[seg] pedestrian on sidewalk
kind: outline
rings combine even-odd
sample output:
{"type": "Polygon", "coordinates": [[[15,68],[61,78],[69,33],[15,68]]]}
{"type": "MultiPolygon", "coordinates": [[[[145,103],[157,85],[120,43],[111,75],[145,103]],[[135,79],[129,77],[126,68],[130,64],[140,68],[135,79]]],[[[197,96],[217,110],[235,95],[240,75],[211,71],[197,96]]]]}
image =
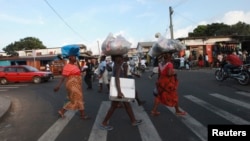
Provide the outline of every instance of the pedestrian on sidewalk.
{"type": "MultiPolygon", "coordinates": [[[[124,63],[123,56],[121,55],[114,55],[116,56],[111,56],[112,60],[113,62],[114,60],[113,73],[114,78],[115,76],[115,80],[116,88],[117,88],[118,98],[123,98],[124,96],[121,90],[120,84],[120,80],[119,78],[125,77],[124,75],[126,72],[125,73],[123,68],[122,70],[123,61],[124,63]]],[[[108,125],[108,123],[115,110],[117,109],[120,102],[121,101],[111,101],[111,105],[105,117],[100,126],[101,129],[106,130],[113,130],[113,126],[108,125]]],[[[136,119],[131,106],[129,102],[122,102],[129,117],[131,121],[132,126],[136,126],[141,124],[142,122],[142,120],[136,120],[136,119]]]]}
{"type": "Polygon", "coordinates": [[[182,115],[180,116],[186,115],[186,112],[180,110],[179,107],[178,96],[177,92],[178,84],[177,75],[174,69],[172,61],[172,53],[165,53],[161,56],[163,57],[163,61],[159,64],[159,75],[158,79],[156,83],[157,93],[156,97],[155,95],[153,110],[152,108],[151,114],[152,116],[156,116],[160,114],[160,113],[157,109],[160,103],[167,106],[174,107],[176,115],[182,115]]]}
{"type": "Polygon", "coordinates": [[[64,66],[62,74],[62,77],[58,84],[54,89],[55,92],[57,92],[60,88],[64,81],[67,81],[64,83],[68,93],[67,95],[68,101],[58,112],[59,116],[62,118],[66,117],[64,115],[64,113],[68,110],[79,110],[80,114],[80,118],[85,120],[90,118],[85,114],[85,108],[83,99],[84,99],[83,95],[82,82],[81,68],[78,61],[76,59],[76,54],[73,52],[69,52],[69,63],[64,66]]]}

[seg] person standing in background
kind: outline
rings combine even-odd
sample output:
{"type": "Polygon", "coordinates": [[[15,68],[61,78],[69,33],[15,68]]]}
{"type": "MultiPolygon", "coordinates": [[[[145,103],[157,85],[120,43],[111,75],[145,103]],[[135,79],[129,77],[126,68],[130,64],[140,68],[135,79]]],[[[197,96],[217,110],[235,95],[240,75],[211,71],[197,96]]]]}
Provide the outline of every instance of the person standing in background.
{"type": "MultiPolygon", "coordinates": [[[[129,78],[133,79],[133,76],[140,77],[140,75],[138,75],[131,71],[129,64],[129,57],[126,55],[124,55],[124,63],[122,65],[122,70],[123,68],[125,75],[124,73],[125,78],[129,78]]],[[[137,102],[139,106],[140,106],[146,103],[146,101],[144,101],[140,100],[138,93],[137,89],[136,91],[135,89],[135,99],[137,102]]]]}
{"type": "Polygon", "coordinates": [[[154,58],[153,62],[154,60],[153,64],[153,68],[152,72],[149,77],[149,79],[152,79],[153,75],[158,74],[158,68],[159,70],[158,66],[159,64],[158,57],[154,57],[154,58]]]}
{"type": "Polygon", "coordinates": [[[50,66],[47,62],[46,67],[46,71],[49,72],[50,72],[50,66]]]}
{"type": "Polygon", "coordinates": [[[87,88],[88,90],[92,89],[92,77],[93,73],[94,65],[91,61],[91,59],[85,59],[86,61],[86,68],[82,71],[86,72],[84,79],[85,83],[87,84],[87,88]]]}
{"type": "Polygon", "coordinates": [[[102,57],[101,55],[99,66],[98,65],[99,73],[99,77],[98,75],[99,83],[99,88],[98,92],[101,93],[103,89],[103,88],[104,83],[107,87],[108,91],[109,94],[109,85],[108,76],[108,72],[106,68],[107,63],[106,62],[106,57],[104,54],[102,57]]]}
{"type": "Polygon", "coordinates": [[[185,60],[184,55],[180,57],[180,67],[178,68],[183,69],[185,66],[185,60]]]}

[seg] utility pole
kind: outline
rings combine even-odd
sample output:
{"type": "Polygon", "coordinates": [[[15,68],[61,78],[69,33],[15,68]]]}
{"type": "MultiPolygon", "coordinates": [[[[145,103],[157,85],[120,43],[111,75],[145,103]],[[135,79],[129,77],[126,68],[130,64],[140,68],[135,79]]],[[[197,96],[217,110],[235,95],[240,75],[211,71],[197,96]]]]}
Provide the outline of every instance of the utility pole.
{"type": "Polygon", "coordinates": [[[99,41],[97,41],[98,48],[99,56],[101,56],[101,53],[99,45],[99,41]]]}
{"type": "Polygon", "coordinates": [[[173,36],[173,30],[172,19],[172,15],[174,11],[173,12],[171,5],[169,8],[170,22],[170,29],[171,39],[175,38],[173,36]]]}

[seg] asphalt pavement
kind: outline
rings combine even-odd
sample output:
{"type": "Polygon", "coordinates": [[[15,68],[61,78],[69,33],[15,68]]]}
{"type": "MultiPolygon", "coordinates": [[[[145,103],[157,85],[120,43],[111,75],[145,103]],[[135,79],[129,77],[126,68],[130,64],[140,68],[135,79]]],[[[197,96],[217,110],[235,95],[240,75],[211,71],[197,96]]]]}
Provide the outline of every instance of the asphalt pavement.
{"type": "Polygon", "coordinates": [[[4,117],[10,108],[11,106],[11,99],[7,97],[3,96],[0,95],[0,120],[4,117]]]}
{"type": "Polygon", "coordinates": [[[7,97],[3,96],[0,95],[0,120],[2,120],[2,119],[6,114],[9,110],[11,106],[11,99],[7,97]]]}

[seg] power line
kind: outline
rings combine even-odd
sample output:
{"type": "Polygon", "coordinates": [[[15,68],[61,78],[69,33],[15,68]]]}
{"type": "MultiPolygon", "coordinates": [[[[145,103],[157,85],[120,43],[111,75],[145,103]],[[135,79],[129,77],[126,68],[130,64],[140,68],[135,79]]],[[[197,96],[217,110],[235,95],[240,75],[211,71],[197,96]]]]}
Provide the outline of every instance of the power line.
{"type": "Polygon", "coordinates": [[[63,22],[70,30],[74,33],[82,40],[84,40],[84,38],[76,31],[67,23],[64,19],[51,5],[47,0],[44,0],[45,2],[52,10],[63,22]]]}

